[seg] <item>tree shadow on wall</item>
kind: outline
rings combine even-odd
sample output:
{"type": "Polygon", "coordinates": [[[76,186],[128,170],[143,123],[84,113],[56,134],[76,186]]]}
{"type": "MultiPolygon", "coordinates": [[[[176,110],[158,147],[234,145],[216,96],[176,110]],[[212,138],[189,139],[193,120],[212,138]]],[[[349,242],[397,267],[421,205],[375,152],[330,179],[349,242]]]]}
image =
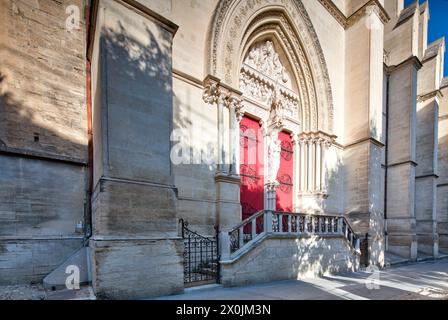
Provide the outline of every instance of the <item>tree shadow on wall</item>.
{"type": "MultiPolygon", "coordinates": [[[[19,89],[23,96],[18,96],[17,91],[9,90],[8,77],[0,71],[0,148],[7,150],[21,150],[26,153],[29,151],[50,156],[62,156],[74,159],[81,162],[86,162],[87,142],[85,138],[85,143],[81,143],[75,138],[72,139],[62,131],[55,128],[55,124],[61,121],[46,113],[42,112],[34,105],[31,107],[27,101],[29,96],[37,96],[37,93],[27,88],[19,89]],[[45,123],[46,117],[51,121],[57,121],[45,123]]],[[[47,98],[52,100],[52,105],[61,109],[66,107],[63,103],[55,99],[56,93],[64,89],[51,83],[46,83],[46,87],[45,92],[38,93],[42,96],[42,100],[47,98]]],[[[69,125],[70,120],[64,120],[65,124],[69,125]]],[[[45,105],[46,102],[42,104],[42,109],[45,105]]],[[[37,81],[28,79],[30,81],[37,81]]]]}
{"type": "MultiPolygon", "coordinates": [[[[117,21],[117,31],[113,28],[103,28],[101,40],[101,45],[106,51],[107,72],[111,73],[114,72],[114,77],[110,77],[109,81],[114,81],[108,85],[118,84],[118,87],[112,86],[115,89],[123,88],[130,95],[136,94],[138,98],[142,94],[140,90],[148,84],[151,85],[151,93],[156,93],[159,91],[167,93],[171,93],[172,84],[171,73],[171,49],[170,47],[171,39],[168,32],[161,32],[156,36],[146,25],[144,39],[129,34],[124,27],[122,21],[117,21]]],[[[157,102],[150,98],[151,103],[157,102]]],[[[149,103],[148,107],[152,107],[149,103]]]]}

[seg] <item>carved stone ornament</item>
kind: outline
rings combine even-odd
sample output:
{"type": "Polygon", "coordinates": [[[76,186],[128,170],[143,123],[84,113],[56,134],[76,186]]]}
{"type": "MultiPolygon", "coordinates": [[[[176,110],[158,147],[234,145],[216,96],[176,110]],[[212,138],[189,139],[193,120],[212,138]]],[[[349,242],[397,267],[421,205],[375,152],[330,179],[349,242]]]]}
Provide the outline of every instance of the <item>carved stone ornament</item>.
{"type": "Polygon", "coordinates": [[[268,40],[260,43],[252,47],[244,61],[247,66],[251,67],[275,81],[285,84],[290,81],[290,80],[285,67],[281,63],[279,56],[274,47],[273,42],[268,40]]]}
{"type": "Polygon", "coordinates": [[[209,48],[208,73],[220,78],[226,84],[233,87],[239,86],[244,95],[266,105],[274,89],[267,79],[285,86],[284,80],[296,81],[298,87],[297,98],[288,101],[291,107],[285,110],[293,110],[290,115],[303,118],[302,130],[311,131],[323,130],[331,133],[333,124],[333,102],[329,76],[324,55],[317,36],[309,16],[301,0],[221,0],[218,5],[211,26],[209,38],[209,48]],[[276,35],[287,55],[295,74],[288,74],[275,51],[275,43],[270,40],[256,45],[248,49],[247,54],[242,60],[240,55],[245,46],[255,35],[260,29],[264,29],[264,34],[272,33],[276,35]],[[254,70],[261,74],[266,77],[255,75],[254,70]]]}

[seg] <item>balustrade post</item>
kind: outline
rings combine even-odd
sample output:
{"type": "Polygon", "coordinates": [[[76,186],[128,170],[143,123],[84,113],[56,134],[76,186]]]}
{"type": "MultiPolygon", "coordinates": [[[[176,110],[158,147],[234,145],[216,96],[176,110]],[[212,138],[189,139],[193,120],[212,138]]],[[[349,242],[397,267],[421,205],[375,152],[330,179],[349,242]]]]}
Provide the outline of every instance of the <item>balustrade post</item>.
{"type": "Polygon", "coordinates": [[[244,244],[244,228],[242,225],[239,229],[239,240],[238,238],[239,244],[239,248],[241,248],[244,244]]]}
{"type": "Polygon", "coordinates": [[[307,234],[309,233],[308,227],[309,221],[309,217],[310,216],[306,215],[304,217],[304,233],[307,234]]]}
{"type": "Polygon", "coordinates": [[[342,217],[338,217],[337,219],[338,227],[338,231],[342,236],[343,234],[343,227],[342,229],[343,223],[343,219],[342,217]]]}
{"type": "Polygon", "coordinates": [[[266,232],[268,233],[272,233],[273,229],[272,215],[272,211],[265,211],[265,224],[266,232]]]}
{"type": "Polygon", "coordinates": [[[360,239],[358,237],[356,240],[355,249],[358,253],[362,252],[360,250],[360,239]]]}
{"type": "Polygon", "coordinates": [[[323,222],[323,228],[324,232],[322,233],[327,234],[328,234],[328,229],[329,221],[327,217],[323,217],[322,220],[323,218],[322,224],[323,222]]]}
{"type": "Polygon", "coordinates": [[[229,233],[225,231],[221,231],[219,234],[219,247],[221,260],[229,260],[230,258],[230,238],[229,233]]]}
{"type": "Polygon", "coordinates": [[[254,218],[251,222],[251,236],[252,240],[254,240],[256,236],[256,218],[254,218]]]}
{"type": "Polygon", "coordinates": [[[348,241],[349,240],[348,233],[348,225],[349,224],[345,223],[345,237],[348,241]]]}
{"type": "Polygon", "coordinates": [[[293,217],[290,215],[288,215],[288,233],[291,233],[292,231],[291,218],[293,217]]]}
{"type": "Polygon", "coordinates": [[[279,233],[283,232],[283,216],[282,214],[278,214],[278,230],[279,228],[278,232],[281,232],[279,233]]]}
{"type": "Polygon", "coordinates": [[[311,221],[311,226],[312,226],[311,230],[311,234],[315,234],[315,226],[316,220],[315,222],[315,217],[312,216],[310,217],[311,221]]]}

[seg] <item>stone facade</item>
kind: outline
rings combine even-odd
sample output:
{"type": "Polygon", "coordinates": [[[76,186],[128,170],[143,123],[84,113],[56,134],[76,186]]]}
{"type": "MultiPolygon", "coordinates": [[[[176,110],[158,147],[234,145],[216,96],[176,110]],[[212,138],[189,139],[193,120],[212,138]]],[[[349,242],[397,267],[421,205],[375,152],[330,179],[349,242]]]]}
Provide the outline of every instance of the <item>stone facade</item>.
{"type": "MultiPolygon", "coordinates": [[[[262,166],[264,210],[276,210],[278,147],[272,140],[280,131],[291,136],[293,157],[292,198],[293,212],[344,217],[360,238],[362,263],[383,266],[388,252],[413,260],[428,256],[437,257],[448,250],[448,171],[447,148],[448,81],[443,79],[444,39],[427,44],[429,6],[414,4],[404,9],[403,0],[219,0],[134,0],[50,1],[0,0],[0,284],[39,281],[83,246],[91,247],[92,284],[97,295],[103,298],[137,298],[181,292],[184,288],[183,277],[184,248],[178,221],[184,218],[192,229],[205,236],[234,230],[242,221],[239,125],[243,116],[260,123],[263,145],[262,166]]],[[[221,264],[221,282],[228,286],[359,268],[359,258],[343,236],[290,238],[268,237],[261,243],[246,243],[243,255],[221,264]]]]}
{"type": "MultiPolygon", "coordinates": [[[[0,284],[12,284],[24,282],[38,282],[84,244],[84,230],[77,225],[85,222],[88,147],[86,91],[85,23],[81,20],[78,30],[71,32],[64,30],[67,2],[41,1],[0,1],[0,7],[0,177],[1,210],[0,208],[0,284]]],[[[83,1],[69,1],[81,8],[83,1]]]]}
{"type": "Polygon", "coordinates": [[[310,278],[331,273],[354,271],[359,268],[359,260],[357,254],[349,247],[345,241],[337,238],[318,238],[314,237],[304,238],[292,238],[278,236],[267,239],[260,243],[250,252],[239,259],[222,262],[222,283],[226,286],[237,286],[265,282],[267,278],[272,281],[290,279],[299,279],[310,278]],[[330,248],[332,254],[327,254],[330,248]]]}

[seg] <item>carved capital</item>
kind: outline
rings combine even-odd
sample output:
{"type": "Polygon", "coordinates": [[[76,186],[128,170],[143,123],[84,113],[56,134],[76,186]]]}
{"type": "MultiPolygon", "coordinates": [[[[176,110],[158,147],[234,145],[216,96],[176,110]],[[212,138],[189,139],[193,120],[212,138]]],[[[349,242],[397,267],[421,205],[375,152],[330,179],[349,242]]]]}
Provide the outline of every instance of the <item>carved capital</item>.
{"type": "Polygon", "coordinates": [[[212,82],[204,86],[203,98],[204,102],[208,103],[209,104],[216,104],[220,95],[219,84],[214,82],[212,82]]]}
{"type": "Polygon", "coordinates": [[[327,133],[320,131],[316,131],[318,132],[303,132],[298,135],[298,138],[301,142],[306,143],[320,143],[325,146],[331,146],[334,142],[336,138],[336,136],[327,134],[327,133]]]}

